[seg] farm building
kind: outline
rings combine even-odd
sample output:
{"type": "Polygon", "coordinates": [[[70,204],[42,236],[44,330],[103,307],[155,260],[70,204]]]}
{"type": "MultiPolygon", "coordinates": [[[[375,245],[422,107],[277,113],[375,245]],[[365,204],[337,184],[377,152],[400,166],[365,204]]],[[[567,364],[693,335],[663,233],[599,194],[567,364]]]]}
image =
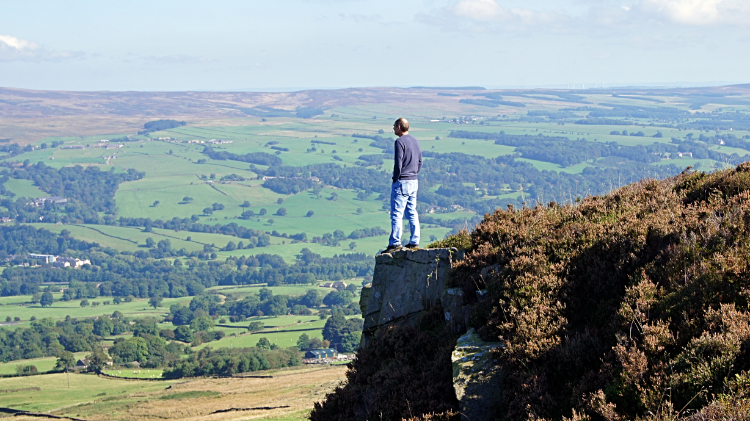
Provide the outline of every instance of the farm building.
{"type": "Polygon", "coordinates": [[[55,267],[66,267],[79,268],[86,264],[91,264],[90,259],[81,260],[77,258],[67,257],[56,257],[54,264],[55,267]]]}
{"type": "Polygon", "coordinates": [[[37,207],[44,206],[47,202],[57,204],[62,204],[67,203],[68,200],[66,198],[58,196],[52,196],[50,197],[45,197],[36,199],[28,204],[32,205],[37,207]]]}
{"type": "Polygon", "coordinates": [[[332,287],[338,290],[342,290],[347,288],[347,284],[345,282],[337,281],[332,284],[332,287]]]}
{"type": "Polygon", "coordinates": [[[305,357],[307,359],[316,359],[335,358],[337,355],[337,351],[331,347],[326,349],[321,349],[309,351],[306,352],[305,357]]]}

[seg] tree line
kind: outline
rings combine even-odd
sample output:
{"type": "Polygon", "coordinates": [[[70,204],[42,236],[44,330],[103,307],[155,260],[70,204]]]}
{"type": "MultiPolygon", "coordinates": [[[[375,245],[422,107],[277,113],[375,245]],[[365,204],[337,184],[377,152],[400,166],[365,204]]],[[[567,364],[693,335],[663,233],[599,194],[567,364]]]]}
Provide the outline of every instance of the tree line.
{"type": "Polygon", "coordinates": [[[294,265],[289,265],[280,256],[261,253],[254,256],[231,257],[224,261],[202,261],[192,257],[185,263],[179,259],[172,261],[153,259],[169,252],[168,240],[157,246],[154,255],[146,252],[119,252],[113,249],[102,249],[96,244],[73,239],[66,230],[57,235],[46,230],[25,226],[2,226],[0,232],[0,257],[15,254],[22,254],[25,261],[27,253],[58,254],[90,259],[92,264],[76,270],[52,267],[39,261],[40,267],[8,267],[0,276],[0,296],[10,296],[40,293],[44,282],[68,283],[69,287],[62,296],[64,300],[95,298],[99,296],[131,297],[180,297],[200,294],[205,288],[217,285],[231,285],[265,283],[272,285],[289,284],[310,284],[318,280],[338,280],[372,275],[374,268],[372,257],[362,253],[355,253],[322,257],[306,248],[302,249],[294,265]]]}

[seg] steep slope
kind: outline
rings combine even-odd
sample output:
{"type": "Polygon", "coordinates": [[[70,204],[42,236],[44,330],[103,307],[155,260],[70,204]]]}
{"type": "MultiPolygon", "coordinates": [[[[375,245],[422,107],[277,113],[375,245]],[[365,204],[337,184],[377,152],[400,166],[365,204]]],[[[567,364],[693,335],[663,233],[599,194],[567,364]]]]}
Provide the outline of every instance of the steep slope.
{"type": "MultiPolygon", "coordinates": [[[[711,174],[686,171],[674,178],[660,181],[644,180],[601,197],[590,197],[575,205],[499,210],[487,216],[471,235],[471,249],[455,267],[450,286],[463,288],[465,298],[473,307],[468,322],[487,340],[505,343],[493,351],[497,366],[502,367],[503,398],[498,404],[497,419],[675,419],[693,414],[694,419],[712,419],[748,408],[750,356],[750,274],[750,162],[733,169],[711,174]]],[[[334,407],[363,408],[350,419],[381,419],[363,405],[376,389],[379,396],[392,396],[393,384],[376,381],[378,374],[415,361],[437,373],[430,384],[434,390],[449,382],[442,370],[449,369],[446,350],[455,345],[455,335],[438,334],[445,322],[436,317],[431,326],[399,333],[399,326],[377,332],[378,349],[364,348],[349,374],[349,384],[335,392],[312,413],[313,421],[334,407]],[[432,345],[417,340],[396,342],[387,338],[417,337],[421,334],[435,339],[432,345]]],[[[426,400],[437,402],[431,410],[447,415],[456,408],[455,396],[434,392],[426,400]]],[[[383,419],[417,418],[431,411],[421,406],[419,411],[394,408],[383,419]]],[[[423,378],[414,384],[398,384],[403,391],[426,383],[423,378]]]]}

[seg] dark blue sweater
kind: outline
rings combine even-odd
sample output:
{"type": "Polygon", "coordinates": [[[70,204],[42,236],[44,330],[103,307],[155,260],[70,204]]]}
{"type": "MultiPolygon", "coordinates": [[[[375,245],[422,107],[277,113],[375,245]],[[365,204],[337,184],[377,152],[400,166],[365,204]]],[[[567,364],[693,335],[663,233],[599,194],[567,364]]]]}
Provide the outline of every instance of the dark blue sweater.
{"type": "Polygon", "coordinates": [[[395,151],[393,177],[392,178],[393,182],[400,180],[416,180],[419,172],[422,166],[422,155],[420,145],[416,138],[408,134],[398,138],[395,142],[395,151]]]}

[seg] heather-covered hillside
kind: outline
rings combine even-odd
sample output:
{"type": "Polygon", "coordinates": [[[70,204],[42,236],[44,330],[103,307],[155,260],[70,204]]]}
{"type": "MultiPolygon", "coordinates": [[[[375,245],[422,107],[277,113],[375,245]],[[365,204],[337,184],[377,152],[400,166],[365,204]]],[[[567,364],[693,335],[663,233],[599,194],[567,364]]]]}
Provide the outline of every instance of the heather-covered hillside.
{"type": "MultiPolygon", "coordinates": [[[[489,290],[474,306],[470,320],[485,340],[502,341],[507,346],[495,349],[496,363],[504,369],[502,402],[498,402],[497,419],[612,419],[743,419],[750,410],[750,309],[750,162],[733,169],[709,174],[687,171],[666,181],[645,180],[617,190],[605,196],[592,196],[577,204],[503,210],[488,215],[471,235],[471,250],[455,270],[453,282],[476,301],[476,290],[489,290]]],[[[447,335],[433,318],[417,332],[403,332],[401,327],[378,331],[378,346],[363,350],[347,376],[349,381],[313,411],[312,419],[336,419],[334,408],[348,408],[348,419],[387,419],[418,418],[432,412],[448,414],[458,408],[449,391],[450,349],[456,336],[447,335]],[[406,373],[411,361],[417,361],[433,378],[432,383],[420,376],[420,371],[406,373]],[[383,381],[396,373],[403,373],[402,383],[383,381]]],[[[448,415],[428,419],[459,419],[448,415]]]]}

